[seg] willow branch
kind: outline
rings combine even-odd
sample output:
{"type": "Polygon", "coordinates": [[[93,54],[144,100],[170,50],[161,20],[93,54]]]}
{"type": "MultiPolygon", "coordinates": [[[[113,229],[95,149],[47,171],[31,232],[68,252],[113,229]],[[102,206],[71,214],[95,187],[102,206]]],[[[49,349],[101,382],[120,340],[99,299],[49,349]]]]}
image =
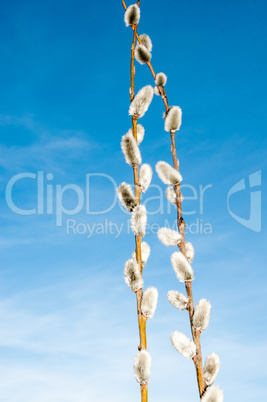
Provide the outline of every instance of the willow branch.
{"type": "MultiPolygon", "coordinates": [[[[196,346],[196,355],[193,359],[195,366],[197,377],[198,386],[200,398],[202,396],[205,390],[206,386],[203,379],[202,356],[200,340],[200,332],[195,329],[193,325],[194,304],[193,300],[192,285],[191,281],[187,281],[185,285],[188,298],[188,309],[191,331],[194,342],[196,346]]],[[[180,184],[175,185],[176,197],[177,221],[178,228],[181,235],[181,240],[178,245],[181,252],[185,255],[185,238],[184,234],[185,228],[185,223],[182,214],[181,195],[180,184]]],[[[179,171],[179,161],[177,157],[176,150],[175,135],[175,131],[170,131],[171,141],[171,152],[173,161],[173,165],[176,170],[179,171]]],[[[168,112],[169,108],[167,95],[164,87],[158,86],[158,89],[165,106],[166,112],[168,112]]],[[[146,63],[151,72],[155,81],[156,75],[154,70],[150,61],[146,63]]],[[[135,29],[135,25],[130,27],[134,30],[134,37],[136,33],[136,38],[140,44],[141,41],[135,29]]],[[[127,10],[124,0],[122,0],[123,7],[127,10]]]]}
{"type": "MultiPolygon", "coordinates": [[[[192,285],[191,281],[187,281],[185,285],[188,298],[188,309],[191,331],[194,342],[196,346],[196,354],[193,359],[195,366],[196,370],[199,393],[200,397],[202,396],[207,386],[204,382],[203,378],[202,357],[200,339],[200,331],[198,331],[194,328],[193,324],[194,306],[192,289],[192,285]]],[[[181,252],[185,255],[185,238],[184,234],[185,228],[185,223],[182,214],[181,195],[180,184],[175,185],[176,197],[177,221],[178,230],[181,235],[181,240],[178,245],[181,252]]],[[[179,172],[179,161],[176,154],[175,131],[170,131],[171,141],[171,150],[174,168],[179,172]]],[[[158,85],[158,89],[165,106],[166,112],[168,112],[169,108],[167,95],[164,87],[158,85]]],[[[156,75],[154,70],[150,61],[146,63],[155,81],[156,75]]],[[[136,26],[131,26],[134,32],[134,37],[139,41],[137,42],[142,43],[136,31],[136,26]]],[[[127,9],[125,2],[122,0],[122,4],[125,9],[127,9]]],[[[138,190],[135,183],[135,188],[138,195],[138,190]]],[[[139,5],[140,0],[136,3],[139,5]]],[[[140,194],[139,196],[139,203],[140,201],[140,194]]],[[[136,251],[137,254],[137,248],[136,251]]]]}
{"type": "MultiPolygon", "coordinates": [[[[147,318],[142,314],[141,307],[142,300],[143,294],[143,290],[139,289],[136,293],[137,303],[137,311],[140,343],[138,347],[138,350],[146,349],[147,345],[146,332],[146,324],[147,318]]],[[[131,103],[135,96],[135,90],[134,86],[135,72],[134,60],[137,34],[137,24],[131,27],[134,32],[133,36],[133,40],[131,48],[131,80],[130,97],[131,103]]],[[[138,165],[134,165],[133,168],[134,179],[135,195],[136,201],[139,206],[140,202],[141,189],[139,185],[139,180],[138,165]]],[[[142,263],[141,252],[141,248],[142,236],[135,236],[136,250],[136,260],[139,266],[141,274],[143,269],[142,263]]],[[[147,384],[140,384],[141,398],[141,402],[147,402],[148,398],[148,388],[147,384]]],[[[132,120],[132,126],[133,136],[137,142],[137,117],[133,115],[132,120]]],[[[122,4],[126,10],[125,2],[122,0],[122,4]]],[[[136,2],[139,7],[140,0],[136,2]]]]}

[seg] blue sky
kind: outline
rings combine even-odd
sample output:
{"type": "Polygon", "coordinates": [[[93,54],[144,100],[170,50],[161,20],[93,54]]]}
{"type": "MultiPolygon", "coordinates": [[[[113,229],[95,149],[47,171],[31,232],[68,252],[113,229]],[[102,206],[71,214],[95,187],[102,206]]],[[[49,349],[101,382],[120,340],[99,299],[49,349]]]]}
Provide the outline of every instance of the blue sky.
{"type": "MultiPolygon", "coordinates": [[[[134,379],[132,365],[138,342],[135,298],[123,281],[123,265],[134,249],[134,237],[126,227],[130,216],[124,212],[115,197],[115,187],[123,181],[132,182],[132,170],[125,163],[120,148],[120,138],[130,128],[129,107],[129,62],[132,31],[124,26],[121,2],[2,0],[0,32],[0,75],[1,85],[0,108],[1,261],[0,280],[0,400],[4,402],[82,402],[94,400],[116,402],[139,400],[139,388],[134,379]],[[39,199],[39,213],[24,215],[14,212],[6,191],[9,187],[14,205],[25,210],[35,209],[39,199]],[[61,199],[66,213],[60,214],[61,199]]],[[[221,369],[216,383],[223,389],[227,402],[265,400],[267,372],[263,357],[266,353],[266,274],[264,253],[266,242],[266,66],[266,2],[262,0],[211,1],[161,2],[141,1],[141,18],[138,33],[148,33],[153,41],[152,63],[156,72],[164,71],[168,78],[166,88],[170,105],[180,105],[183,111],[183,123],[177,138],[177,149],[183,178],[184,208],[188,229],[187,240],[194,244],[196,255],[193,265],[196,277],[193,287],[195,301],[203,297],[209,299],[212,305],[210,326],[202,335],[203,356],[215,351],[221,358],[221,369]],[[231,188],[239,182],[245,188],[230,195],[231,188]],[[205,187],[204,199],[199,198],[205,187]],[[231,214],[227,208],[228,195],[231,214]]],[[[194,365],[180,356],[171,346],[169,336],[175,329],[190,335],[187,315],[172,308],[165,299],[169,289],[183,290],[183,285],[177,281],[170,263],[171,250],[159,243],[156,234],[157,228],[167,223],[171,226],[175,223],[175,212],[163,197],[164,187],[154,173],[152,185],[143,198],[149,212],[146,241],[150,244],[152,252],[144,274],[145,286],[155,285],[159,291],[159,304],[154,318],[148,322],[148,348],[152,355],[152,373],[148,390],[152,401],[198,401],[194,365]]],[[[149,110],[141,121],[147,131],[141,149],[143,160],[154,168],[158,160],[171,161],[169,136],[163,129],[163,103],[156,95],[149,110]]],[[[136,65],[136,89],[154,82],[146,66],[136,65]]]]}

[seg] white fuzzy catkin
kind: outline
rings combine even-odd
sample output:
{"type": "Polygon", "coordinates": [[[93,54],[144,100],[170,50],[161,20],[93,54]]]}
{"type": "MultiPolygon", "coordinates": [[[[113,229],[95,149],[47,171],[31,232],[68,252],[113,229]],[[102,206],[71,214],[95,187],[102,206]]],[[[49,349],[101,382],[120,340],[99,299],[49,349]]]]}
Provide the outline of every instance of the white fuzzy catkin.
{"type": "Polygon", "coordinates": [[[130,212],[132,212],[137,203],[134,196],[132,189],[130,185],[124,182],[120,184],[120,185],[117,189],[118,198],[119,198],[123,206],[130,212]]]}
{"type": "Polygon", "coordinates": [[[214,386],[212,387],[207,389],[201,399],[201,402],[223,402],[224,398],[223,396],[223,392],[218,386],[214,386]]]}
{"type": "Polygon", "coordinates": [[[134,367],[135,377],[137,381],[139,384],[143,384],[147,383],[150,377],[151,371],[151,356],[149,352],[145,349],[143,349],[137,354],[134,360],[134,367]]]}
{"type": "Polygon", "coordinates": [[[176,199],[177,199],[175,190],[173,186],[169,186],[169,188],[168,186],[165,192],[166,197],[171,204],[176,204],[176,199]]]}
{"type": "Polygon", "coordinates": [[[127,27],[130,25],[134,25],[139,23],[140,17],[140,8],[135,4],[131,5],[130,5],[125,12],[124,17],[124,19],[126,27],[127,27]]]}
{"type": "Polygon", "coordinates": [[[189,359],[193,358],[196,354],[196,346],[193,341],[188,338],[187,336],[182,333],[178,331],[174,331],[171,335],[171,341],[175,349],[186,358],[189,359]]]}
{"type": "Polygon", "coordinates": [[[146,63],[150,61],[151,57],[152,57],[151,54],[145,45],[141,44],[139,44],[136,46],[135,53],[135,57],[136,59],[141,65],[146,63]]]}
{"type": "Polygon", "coordinates": [[[162,161],[159,161],[156,165],[156,170],[159,177],[165,185],[166,184],[171,185],[175,185],[181,182],[182,181],[182,177],[180,173],[170,165],[166,162],[162,161]]]}
{"type": "Polygon", "coordinates": [[[148,164],[142,164],[139,171],[139,184],[143,192],[146,192],[151,182],[153,172],[151,166],[148,164]]]}
{"type": "MultiPolygon", "coordinates": [[[[175,188],[172,186],[168,186],[165,192],[166,197],[171,204],[175,205],[176,203],[177,198],[175,188]]],[[[180,192],[180,198],[179,196],[180,202],[182,202],[184,198],[182,194],[180,192]]]]}
{"type": "Polygon", "coordinates": [[[131,222],[131,227],[133,232],[136,236],[140,236],[144,237],[145,235],[147,220],[147,216],[146,209],[145,205],[137,205],[134,209],[132,213],[131,222]]]}
{"type": "Polygon", "coordinates": [[[122,138],[121,145],[122,151],[124,155],[126,163],[132,166],[136,164],[138,165],[141,164],[142,160],[139,148],[133,136],[128,132],[129,133],[125,134],[122,138]]]}
{"type": "Polygon", "coordinates": [[[208,327],[209,323],[210,315],[211,305],[209,301],[205,299],[200,299],[197,305],[196,306],[193,318],[193,325],[197,330],[202,331],[208,327]]]}
{"type": "Polygon", "coordinates": [[[169,246],[177,246],[177,245],[181,239],[181,237],[180,233],[174,230],[172,230],[166,227],[164,227],[159,229],[157,234],[159,239],[164,245],[169,246]]]}
{"type": "Polygon", "coordinates": [[[157,86],[155,86],[154,89],[154,94],[158,96],[160,96],[161,95],[157,86]]]}
{"type": "Polygon", "coordinates": [[[148,85],[139,90],[132,102],[131,102],[129,110],[129,114],[133,116],[138,116],[136,117],[141,118],[145,113],[148,109],[153,97],[153,90],[152,86],[148,85]]]}
{"type": "Polygon", "coordinates": [[[183,294],[177,291],[173,290],[172,290],[168,292],[167,297],[168,301],[176,308],[180,310],[186,310],[188,305],[188,298],[183,294]]]}
{"type": "Polygon", "coordinates": [[[174,131],[179,130],[179,129],[181,125],[182,113],[181,108],[177,106],[172,106],[174,107],[170,107],[168,112],[169,113],[165,114],[165,131],[174,131]]]}
{"type": "MultiPolygon", "coordinates": [[[[150,253],[150,247],[147,242],[142,242],[141,245],[141,262],[143,267],[145,266],[149,257],[150,253]]],[[[132,254],[132,259],[136,261],[136,252],[135,250],[132,254]]]]}
{"type": "Polygon", "coordinates": [[[203,378],[207,385],[209,386],[213,384],[216,379],[217,376],[220,368],[220,360],[218,355],[214,353],[208,355],[206,360],[203,372],[203,378]]]}
{"type": "Polygon", "coordinates": [[[191,242],[185,242],[185,251],[186,257],[189,263],[191,264],[193,262],[195,253],[194,250],[194,248],[191,242]]]}
{"type": "MultiPolygon", "coordinates": [[[[141,124],[137,124],[137,144],[139,145],[143,140],[145,132],[144,128],[141,124]]],[[[127,133],[128,135],[128,133],[132,135],[133,135],[133,131],[131,127],[127,133]]]]}
{"type": "Polygon", "coordinates": [[[126,262],[124,268],[124,278],[126,283],[130,288],[133,292],[135,292],[143,287],[143,280],[138,263],[132,259],[131,259],[127,261],[126,262]]]}
{"type": "Polygon", "coordinates": [[[155,83],[157,86],[165,86],[167,81],[167,77],[164,73],[160,72],[162,73],[158,73],[156,76],[155,83]]]}
{"type": "Polygon", "coordinates": [[[142,43],[148,50],[150,53],[152,50],[152,42],[150,38],[147,34],[141,34],[139,37],[142,43]]]}
{"type": "Polygon", "coordinates": [[[158,290],[154,287],[149,287],[144,291],[142,300],[141,307],[142,314],[148,318],[153,318],[157,306],[158,294],[158,290]]]}
{"type": "Polygon", "coordinates": [[[171,257],[171,262],[174,270],[177,276],[177,277],[181,282],[190,281],[194,279],[194,274],[193,270],[191,266],[188,262],[187,260],[181,252],[174,252],[171,257]]]}

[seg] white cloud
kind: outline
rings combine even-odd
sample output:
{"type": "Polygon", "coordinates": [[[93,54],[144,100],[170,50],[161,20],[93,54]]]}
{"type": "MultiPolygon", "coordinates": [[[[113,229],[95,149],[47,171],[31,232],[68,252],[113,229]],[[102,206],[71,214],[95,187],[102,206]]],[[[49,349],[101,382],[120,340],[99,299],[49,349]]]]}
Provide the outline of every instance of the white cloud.
{"type": "Polygon", "coordinates": [[[0,145],[0,165],[10,173],[17,172],[23,169],[34,169],[39,170],[46,169],[50,169],[63,173],[69,162],[79,158],[84,155],[90,150],[98,146],[92,138],[88,139],[88,134],[81,130],[58,129],[53,127],[47,127],[35,121],[33,116],[29,115],[21,117],[13,116],[1,116],[0,117],[0,126],[4,126],[7,131],[11,128],[26,128],[34,135],[35,141],[30,144],[16,145],[14,140],[12,146],[0,145]]]}

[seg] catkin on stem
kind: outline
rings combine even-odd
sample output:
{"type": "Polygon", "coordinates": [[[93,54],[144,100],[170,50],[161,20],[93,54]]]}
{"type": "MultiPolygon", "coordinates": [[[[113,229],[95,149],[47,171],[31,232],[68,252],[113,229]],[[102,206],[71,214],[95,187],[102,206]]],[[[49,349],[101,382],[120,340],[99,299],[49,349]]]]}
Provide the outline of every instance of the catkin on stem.
{"type": "Polygon", "coordinates": [[[140,41],[141,39],[142,45],[144,45],[150,53],[152,50],[152,42],[150,38],[147,34],[141,34],[139,37],[140,41]]]}
{"type": "Polygon", "coordinates": [[[169,186],[169,188],[168,186],[165,192],[166,197],[171,204],[175,205],[177,201],[177,196],[175,190],[173,186],[169,186]]]}
{"type": "Polygon", "coordinates": [[[203,396],[201,398],[201,402],[223,402],[224,397],[223,396],[223,392],[218,386],[214,386],[212,387],[207,389],[203,396]]]}
{"type": "Polygon", "coordinates": [[[189,359],[193,358],[196,354],[196,347],[193,341],[190,340],[187,336],[182,333],[178,331],[174,331],[171,335],[171,341],[175,349],[182,355],[186,358],[189,359]]]}
{"type": "Polygon", "coordinates": [[[202,331],[208,327],[209,323],[210,315],[211,305],[209,301],[205,299],[201,299],[196,306],[193,318],[193,324],[194,328],[200,331],[202,331]]]}
{"type": "Polygon", "coordinates": [[[192,281],[194,278],[194,274],[193,270],[191,266],[188,262],[187,260],[181,252],[174,252],[171,257],[171,262],[178,279],[182,282],[188,281],[192,281]]]}
{"type": "Polygon", "coordinates": [[[191,264],[193,262],[195,253],[194,250],[194,248],[191,242],[185,242],[185,251],[186,257],[189,263],[191,264]]]}
{"type": "Polygon", "coordinates": [[[133,193],[132,189],[130,185],[124,182],[120,184],[120,185],[117,189],[118,198],[119,198],[123,206],[130,212],[132,212],[134,208],[137,204],[136,200],[133,193]]]}
{"type": "MultiPolygon", "coordinates": [[[[142,242],[141,245],[141,262],[143,267],[145,266],[149,257],[150,253],[150,247],[147,242],[142,242]]],[[[132,254],[132,259],[136,261],[136,252],[135,250],[132,254]]]]}
{"type": "Polygon", "coordinates": [[[181,182],[182,181],[182,177],[180,173],[170,165],[166,162],[162,161],[159,161],[156,165],[156,170],[159,177],[162,181],[164,183],[168,185],[175,185],[181,182]]]}
{"type": "Polygon", "coordinates": [[[181,108],[177,106],[174,106],[169,108],[168,112],[164,114],[165,122],[165,131],[178,131],[181,125],[182,113],[181,108]]]}
{"type": "Polygon", "coordinates": [[[139,91],[131,102],[129,110],[129,114],[138,118],[139,118],[143,117],[145,113],[148,109],[153,97],[153,90],[152,86],[148,85],[139,90],[139,91]]]}
{"type": "Polygon", "coordinates": [[[147,383],[150,377],[151,371],[151,356],[149,352],[145,349],[142,349],[136,356],[134,362],[134,370],[136,379],[138,383],[143,384],[147,383]]]}
{"type": "Polygon", "coordinates": [[[148,287],[144,292],[141,306],[141,310],[143,315],[148,318],[153,318],[157,306],[158,294],[158,290],[154,287],[148,287]]]}
{"type": "Polygon", "coordinates": [[[146,192],[151,182],[153,172],[151,166],[148,164],[142,164],[139,171],[139,184],[143,192],[146,192]]]}
{"type": "Polygon", "coordinates": [[[169,246],[177,246],[181,239],[181,237],[180,233],[174,230],[172,230],[166,227],[164,227],[159,229],[157,234],[159,239],[164,245],[169,246]]]}
{"type": "MultiPolygon", "coordinates": [[[[141,124],[137,124],[137,144],[139,145],[143,140],[145,132],[144,128],[141,124]]],[[[128,133],[132,135],[133,135],[133,130],[131,127],[127,133],[128,135],[128,133]]]]}
{"type": "Polygon", "coordinates": [[[156,86],[165,86],[167,81],[167,76],[163,73],[161,72],[156,75],[156,77],[155,82],[156,86]]]}
{"type": "Polygon", "coordinates": [[[140,270],[139,264],[135,261],[133,259],[129,259],[131,260],[126,261],[124,268],[124,278],[126,283],[130,288],[133,292],[135,292],[143,287],[143,279],[140,270]]]}
{"type": "Polygon", "coordinates": [[[168,292],[167,297],[168,301],[176,308],[180,310],[186,310],[188,306],[188,298],[183,294],[177,291],[173,290],[172,290],[168,292]]]}
{"type": "Polygon", "coordinates": [[[141,164],[142,160],[140,151],[138,146],[133,136],[128,132],[128,133],[123,136],[122,138],[121,145],[122,151],[124,155],[126,163],[132,166],[136,164],[138,165],[141,164]]]}
{"type": "Polygon", "coordinates": [[[140,17],[140,8],[135,4],[131,5],[130,5],[125,12],[124,17],[124,19],[126,27],[130,26],[131,25],[135,25],[139,23],[140,17]]]}
{"type": "Polygon", "coordinates": [[[146,208],[144,205],[137,205],[134,209],[132,213],[131,222],[131,226],[133,233],[137,236],[139,236],[144,237],[145,235],[147,221],[147,217],[146,208]]]}
{"type": "Polygon", "coordinates": [[[208,355],[206,360],[203,372],[203,378],[207,385],[208,386],[212,385],[216,379],[220,368],[220,360],[218,355],[214,353],[213,353],[209,355],[208,355]]]}
{"type": "Polygon", "coordinates": [[[136,59],[141,65],[146,63],[150,61],[151,57],[152,57],[151,54],[146,47],[147,46],[141,45],[143,44],[139,44],[136,46],[135,53],[135,57],[136,59]]]}

